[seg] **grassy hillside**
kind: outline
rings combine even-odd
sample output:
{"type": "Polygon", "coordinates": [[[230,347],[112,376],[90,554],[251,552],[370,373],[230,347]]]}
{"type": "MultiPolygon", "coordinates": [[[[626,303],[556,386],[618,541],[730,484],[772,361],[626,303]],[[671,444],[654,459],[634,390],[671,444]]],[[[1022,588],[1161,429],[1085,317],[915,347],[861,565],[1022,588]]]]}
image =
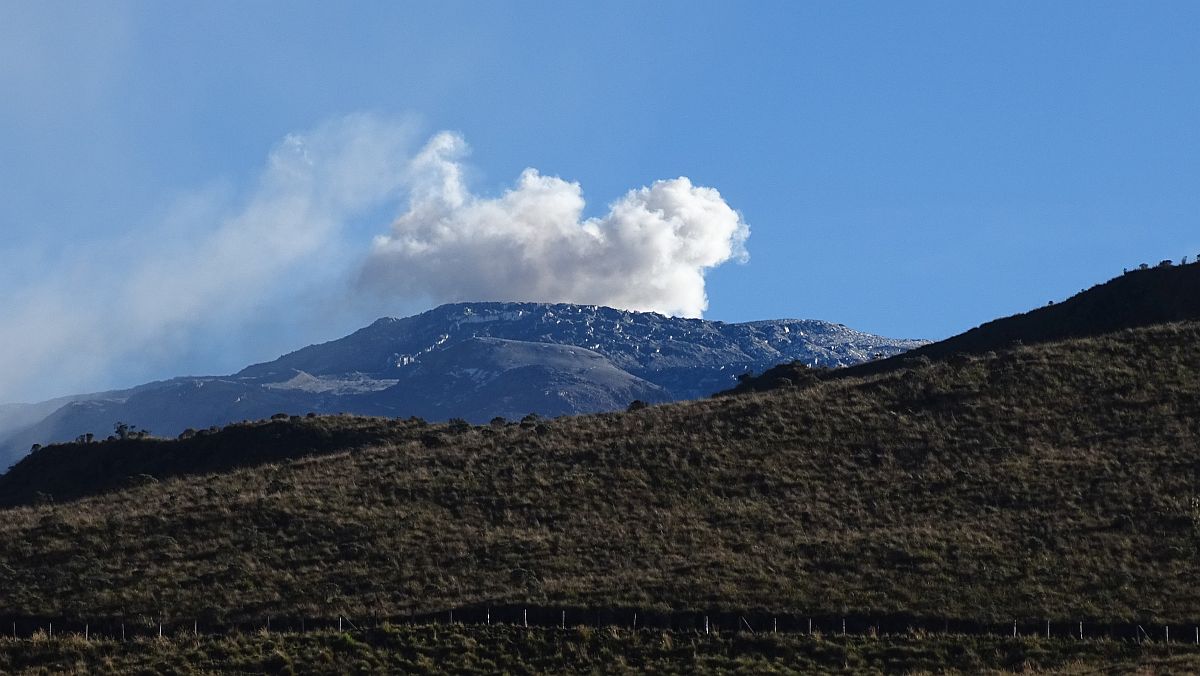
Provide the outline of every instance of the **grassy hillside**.
{"type": "Polygon", "coordinates": [[[1031,311],[991,321],[961,334],[888,358],[837,370],[813,370],[798,362],[777,365],[754,378],[743,379],[731,392],[761,391],[811,382],[819,378],[859,377],[904,368],[916,360],[927,359],[939,360],[958,354],[979,354],[1016,346],[1102,335],[1121,330],[1174,322],[1200,320],[1200,260],[1192,264],[1131,270],[1121,276],[1083,291],[1060,303],[1052,303],[1031,311]]]}
{"type": "MultiPolygon", "coordinates": [[[[1200,592],[1193,584],[1200,534],[1200,323],[1161,326],[913,366],[892,372],[764,393],[532,424],[451,430],[445,425],[419,431],[401,425],[355,450],[152,482],[71,502],[0,509],[0,612],[28,616],[259,620],[266,615],[383,616],[488,603],[688,609],[746,609],[835,615],[893,613],[1004,622],[1017,618],[1186,624],[1200,620],[1200,592]]],[[[336,424],[351,429],[383,423],[348,418],[287,421],[299,430],[336,424]]]]}

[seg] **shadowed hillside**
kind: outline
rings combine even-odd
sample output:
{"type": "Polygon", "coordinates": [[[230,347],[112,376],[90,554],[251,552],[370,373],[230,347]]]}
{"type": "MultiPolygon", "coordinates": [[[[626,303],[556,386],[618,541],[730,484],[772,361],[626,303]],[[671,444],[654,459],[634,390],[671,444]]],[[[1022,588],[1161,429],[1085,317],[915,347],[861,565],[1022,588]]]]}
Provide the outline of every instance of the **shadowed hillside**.
{"type": "Polygon", "coordinates": [[[0,478],[0,506],[71,500],[83,496],[181,475],[227,471],[239,467],[302,457],[314,453],[344,451],[377,444],[386,439],[422,437],[426,426],[423,422],[349,416],[303,418],[280,419],[228,426],[220,431],[208,430],[188,434],[178,440],[146,438],[52,445],[33,452],[0,478]]]}
{"type": "Polygon", "coordinates": [[[924,358],[940,359],[956,354],[980,354],[1021,344],[1035,344],[1050,341],[1101,335],[1119,330],[1171,322],[1200,320],[1200,261],[1194,264],[1131,270],[1121,276],[1082,292],[1061,303],[1053,304],[1024,313],[992,321],[953,337],[916,348],[897,356],[835,370],[809,369],[810,364],[799,362],[778,365],[753,378],[744,378],[731,392],[760,391],[812,382],[816,377],[836,377],[859,376],[902,368],[912,360],[924,358]]]}
{"type": "Polygon", "coordinates": [[[963,334],[918,348],[905,356],[938,358],[961,352],[976,354],[1009,346],[1016,342],[1031,344],[1062,339],[1100,335],[1123,329],[1165,323],[1200,319],[1200,263],[1129,271],[1121,276],[1082,292],[1064,301],[1010,317],[988,322],[963,334]]]}
{"type": "MultiPolygon", "coordinates": [[[[377,439],[346,451],[140,485],[69,503],[0,511],[0,609],[22,616],[250,620],[268,615],[327,617],[429,612],[481,603],[677,609],[742,609],[831,615],[896,613],[1000,622],[1039,617],[1061,621],[1194,623],[1200,596],[1192,581],[1200,537],[1200,326],[1185,322],[908,366],[890,372],[756,394],[503,427],[434,426],[419,435],[404,424],[328,418],[319,425],[376,426],[377,439]]],[[[236,456],[262,443],[236,428],[208,438],[236,456]]],[[[102,450],[120,454],[123,447],[100,445],[87,472],[102,472],[102,450]]],[[[69,470],[66,452],[42,471],[69,470]]],[[[183,442],[164,442],[159,453],[188,448],[183,442]]],[[[22,485],[33,491],[39,477],[31,471],[22,485]]],[[[317,421],[277,422],[303,430],[317,421]]]]}

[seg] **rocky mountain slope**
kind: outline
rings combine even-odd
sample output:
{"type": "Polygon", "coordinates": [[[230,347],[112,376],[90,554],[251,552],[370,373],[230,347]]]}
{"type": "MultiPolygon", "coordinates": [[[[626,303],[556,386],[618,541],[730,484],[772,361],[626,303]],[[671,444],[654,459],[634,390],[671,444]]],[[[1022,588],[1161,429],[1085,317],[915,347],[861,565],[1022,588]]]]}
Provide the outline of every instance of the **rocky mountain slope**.
{"type": "Polygon", "coordinates": [[[87,432],[106,437],[120,420],[165,436],[283,413],[351,413],[444,420],[457,417],[482,423],[497,415],[516,419],[530,413],[553,416],[621,409],[634,400],[661,402],[702,397],[732,386],[740,373],[761,371],[781,362],[796,361],[816,366],[843,366],[892,355],[923,345],[923,341],[886,339],[827,322],[808,320],[776,320],[734,324],[568,304],[506,303],[464,303],[445,305],[413,317],[381,319],[345,338],[306,348],[229,376],[179,378],[122,391],[68,399],[58,406],[12,408],[13,412],[39,412],[35,422],[0,431],[0,469],[8,466],[35,445],[70,440],[87,432]]]}

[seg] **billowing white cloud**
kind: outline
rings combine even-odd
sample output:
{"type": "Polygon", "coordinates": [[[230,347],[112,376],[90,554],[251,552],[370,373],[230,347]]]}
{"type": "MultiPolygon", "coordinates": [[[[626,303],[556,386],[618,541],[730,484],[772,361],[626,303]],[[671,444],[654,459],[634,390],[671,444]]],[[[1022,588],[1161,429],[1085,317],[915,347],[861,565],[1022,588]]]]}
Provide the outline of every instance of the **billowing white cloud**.
{"type": "Polygon", "coordinates": [[[593,304],[698,317],[707,307],[704,272],[729,260],[744,260],[748,227],[715,189],[693,185],[686,177],[660,181],[630,191],[611,205],[606,215],[585,219],[581,185],[526,169],[514,187],[495,199],[473,195],[464,183],[461,159],[468,150],[464,140],[453,133],[438,133],[412,161],[405,178],[411,193],[408,209],[393,224],[390,233],[377,238],[363,273],[363,283],[373,290],[403,298],[422,297],[438,301],[531,301],[593,304]]]}

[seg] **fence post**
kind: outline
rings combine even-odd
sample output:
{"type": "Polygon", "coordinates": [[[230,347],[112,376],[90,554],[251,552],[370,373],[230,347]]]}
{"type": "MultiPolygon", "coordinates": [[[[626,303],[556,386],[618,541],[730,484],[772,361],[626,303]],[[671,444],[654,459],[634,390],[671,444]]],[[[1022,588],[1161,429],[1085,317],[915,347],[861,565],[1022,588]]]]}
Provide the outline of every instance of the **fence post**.
{"type": "Polygon", "coordinates": [[[491,626],[491,621],[490,606],[487,610],[486,619],[487,625],[491,626]]]}
{"type": "Polygon", "coordinates": [[[811,637],[812,633],[812,619],[808,617],[808,633],[811,637]]]}
{"type": "Polygon", "coordinates": [[[1168,643],[1170,642],[1169,631],[1169,625],[1164,627],[1165,631],[1165,642],[1168,643]]]}
{"type": "Polygon", "coordinates": [[[89,641],[90,637],[90,625],[85,623],[85,642],[89,641]]]}
{"type": "Polygon", "coordinates": [[[526,607],[523,611],[523,624],[525,628],[528,628],[528,611],[526,607]]]}
{"type": "Polygon", "coordinates": [[[342,627],[342,618],[340,615],[338,618],[338,632],[342,632],[343,628],[342,627]]]}
{"type": "Polygon", "coordinates": [[[52,622],[48,622],[49,630],[49,638],[53,639],[53,626],[52,622]]]}
{"type": "Polygon", "coordinates": [[[845,636],[847,632],[846,631],[846,619],[842,617],[842,635],[845,636]]]}
{"type": "Polygon", "coordinates": [[[1079,639],[1083,641],[1083,623],[1081,620],[1079,623],[1079,639]]]}
{"type": "Polygon", "coordinates": [[[1013,622],[1012,635],[1015,639],[1017,636],[1017,623],[1015,620],[1013,622]]]}
{"type": "Polygon", "coordinates": [[[778,629],[777,618],[773,618],[773,633],[778,633],[778,629]]]}
{"type": "Polygon", "coordinates": [[[565,610],[562,611],[560,627],[565,630],[565,610]]]}
{"type": "Polygon", "coordinates": [[[160,622],[158,625],[158,638],[161,639],[163,635],[162,623],[160,622]]]}
{"type": "Polygon", "coordinates": [[[193,630],[194,636],[198,636],[198,621],[194,621],[194,632],[193,630]]]}
{"type": "Polygon", "coordinates": [[[709,636],[710,632],[709,618],[706,614],[704,617],[704,626],[705,634],[709,636]]]}
{"type": "Polygon", "coordinates": [[[122,642],[126,642],[125,630],[125,626],[123,622],[121,624],[121,638],[122,642]]]}

